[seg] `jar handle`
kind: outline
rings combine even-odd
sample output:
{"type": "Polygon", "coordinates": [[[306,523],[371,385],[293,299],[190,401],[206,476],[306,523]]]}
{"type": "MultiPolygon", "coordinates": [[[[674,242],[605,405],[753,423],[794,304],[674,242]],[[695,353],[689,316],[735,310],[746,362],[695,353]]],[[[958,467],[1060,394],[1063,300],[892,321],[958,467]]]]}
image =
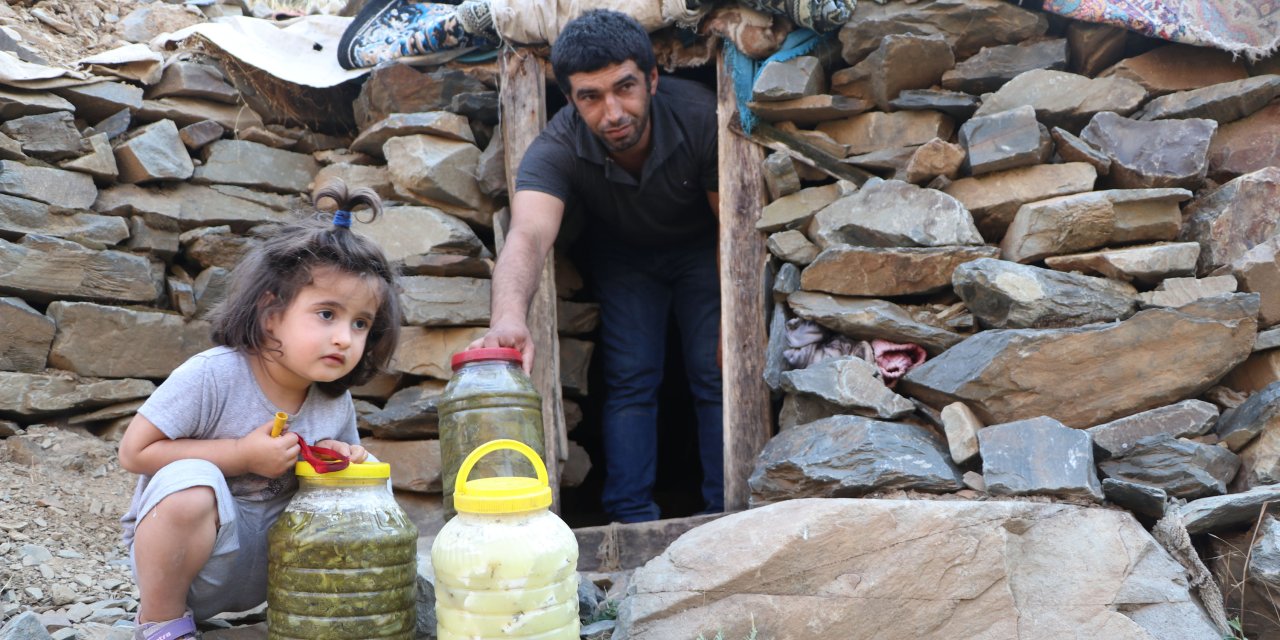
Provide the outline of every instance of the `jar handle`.
{"type": "Polygon", "coordinates": [[[522,442],[512,439],[498,439],[486,443],[476,448],[464,459],[455,482],[454,494],[467,495],[465,488],[469,474],[476,463],[484,456],[490,453],[501,450],[513,450],[523,455],[532,463],[541,486],[549,488],[549,481],[545,465],[536,452],[530,447],[522,442]]]}

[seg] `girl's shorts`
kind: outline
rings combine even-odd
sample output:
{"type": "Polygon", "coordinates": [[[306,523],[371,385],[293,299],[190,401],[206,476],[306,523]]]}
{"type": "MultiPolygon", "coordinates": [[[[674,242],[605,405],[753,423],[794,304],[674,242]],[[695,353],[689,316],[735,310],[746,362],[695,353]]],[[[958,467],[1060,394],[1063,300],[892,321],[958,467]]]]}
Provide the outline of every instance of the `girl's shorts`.
{"type": "MultiPolygon", "coordinates": [[[[237,612],[252,609],[266,601],[267,583],[267,530],[288,504],[291,495],[283,495],[265,502],[254,502],[239,500],[232,496],[224,475],[216,465],[204,460],[187,459],[174,462],[160,469],[143,490],[137,523],[141,525],[159,502],[171,494],[190,488],[204,486],[213,490],[217,505],[218,527],[211,557],[194,580],[187,595],[187,606],[192,609],[196,620],[203,620],[224,612],[237,612]]],[[[133,545],[129,548],[131,565],[136,581],[137,571],[133,545]]]]}

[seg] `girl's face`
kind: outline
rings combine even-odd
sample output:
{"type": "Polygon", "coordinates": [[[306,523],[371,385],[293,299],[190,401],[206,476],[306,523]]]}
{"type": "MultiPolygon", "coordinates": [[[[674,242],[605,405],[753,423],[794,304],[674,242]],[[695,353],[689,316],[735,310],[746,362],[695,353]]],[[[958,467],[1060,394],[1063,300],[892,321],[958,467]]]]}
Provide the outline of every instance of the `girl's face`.
{"type": "Polygon", "coordinates": [[[279,342],[279,352],[267,352],[265,361],[272,378],[284,386],[297,390],[304,389],[314,382],[331,382],[344,376],[354,369],[361,357],[380,302],[378,288],[362,277],[327,267],[313,270],[311,283],[303,288],[283,313],[273,315],[267,319],[266,328],[269,334],[279,342]]]}

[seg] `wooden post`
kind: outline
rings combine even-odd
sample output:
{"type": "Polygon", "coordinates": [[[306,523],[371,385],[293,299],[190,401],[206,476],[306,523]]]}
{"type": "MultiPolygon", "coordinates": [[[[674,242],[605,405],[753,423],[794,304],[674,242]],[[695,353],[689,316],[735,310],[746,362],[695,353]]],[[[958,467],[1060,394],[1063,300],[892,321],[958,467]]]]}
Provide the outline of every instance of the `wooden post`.
{"type": "MultiPolygon", "coordinates": [[[[535,358],[532,379],[543,399],[542,410],[546,464],[554,500],[552,511],[559,513],[559,480],[561,466],[567,458],[567,438],[560,384],[559,343],[557,329],[554,261],[548,256],[529,310],[528,323],[535,345],[535,358]]],[[[500,109],[508,192],[514,194],[517,171],[526,150],[546,124],[545,78],[543,62],[529,50],[505,48],[501,55],[500,109]]],[[[495,249],[500,252],[509,226],[509,216],[495,216],[495,249]]]]}
{"type": "Polygon", "coordinates": [[[747,482],[758,455],[770,437],[772,430],[770,394],[763,376],[768,335],[765,310],[764,271],[767,259],[765,239],[754,227],[765,201],[761,164],[765,155],[759,146],[731,132],[729,124],[738,118],[733,79],[722,49],[718,57],[718,130],[720,221],[719,241],[721,300],[721,328],[724,423],[725,510],[746,510],[750,492],[747,482]]]}

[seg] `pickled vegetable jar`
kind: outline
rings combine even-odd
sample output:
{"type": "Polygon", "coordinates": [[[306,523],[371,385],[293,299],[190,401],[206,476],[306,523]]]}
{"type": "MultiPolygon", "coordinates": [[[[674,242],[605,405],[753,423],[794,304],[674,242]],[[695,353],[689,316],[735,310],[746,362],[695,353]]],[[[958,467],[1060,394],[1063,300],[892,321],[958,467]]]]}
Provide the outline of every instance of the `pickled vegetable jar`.
{"type": "Polygon", "coordinates": [[[548,508],[553,500],[544,464],[530,447],[511,439],[487,443],[471,453],[460,467],[455,493],[456,517],[447,522],[434,540],[431,553],[436,577],[437,633],[439,640],[495,640],[499,639],[576,640],[579,636],[577,542],[572,530],[548,508]],[[469,473],[482,457],[504,451],[520,453],[534,466],[537,477],[500,477],[469,480],[469,473]]]}
{"type": "Polygon", "coordinates": [[[382,463],[352,464],[340,471],[320,474],[305,460],[295,465],[300,489],[268,532],[268,639],[342,640],[376,638],[411,640],[415,629],[416,543],[418,530],[388,491],[389,465],[382,463]]]}
{"type": "MultiPolygon", "coordinates": [[[[457,473],[464,458],[482,444],[499,439],[514,439],[531,447],[540,458],[545,457],[543,434],[541,398],[530,379],[521,368],[521,353],[512,348],[483,348],[459,352],[452,357],[453,373],[438,404],[444,508],[446,520],[454,515],[453,492],[457,473]]],[[[510,451],[499,451],[476,464],[473,477],[530,477],[535,470],[524,457],[510,451]]]]}

